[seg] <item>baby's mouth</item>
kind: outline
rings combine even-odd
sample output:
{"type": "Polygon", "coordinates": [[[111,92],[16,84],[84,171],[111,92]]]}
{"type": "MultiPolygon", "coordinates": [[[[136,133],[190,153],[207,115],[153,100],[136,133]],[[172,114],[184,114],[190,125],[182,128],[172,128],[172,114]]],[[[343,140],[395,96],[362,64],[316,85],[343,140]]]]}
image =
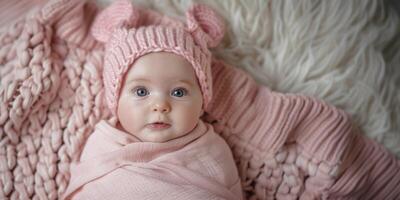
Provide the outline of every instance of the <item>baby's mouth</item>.
{"type": "Polygon", "coordinates": [[[147,127],[153,130],[161,130],[169,128],[171,125],[167,123],[161,122],[153,122],[155,123],[151,123],[147,124],[147,127]]]}

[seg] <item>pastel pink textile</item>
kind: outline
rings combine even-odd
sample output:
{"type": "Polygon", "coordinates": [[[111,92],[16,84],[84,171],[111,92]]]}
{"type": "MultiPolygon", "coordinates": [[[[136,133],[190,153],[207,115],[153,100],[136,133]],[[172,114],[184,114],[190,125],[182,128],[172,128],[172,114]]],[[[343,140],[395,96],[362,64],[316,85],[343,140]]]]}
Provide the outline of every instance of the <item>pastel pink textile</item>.
{"type": "Polygon", "coordinates": [[[242,199],[242,193],[239,176],[230,149],[224,140],[214,132],[212,126],[201,121],[193,131],[182,137],[163,143],[142,142],[127,133],[114,128],[105,121],[101,121],[96,127],[95,132],[89,137],[81,156],[80,162],[71,164],[71,179],[65,195],[66,199],[139,199],[148,200],[169,199],[173,200],[186,199],[242,199]]]}
{"type": "MultiPolygon", "coordinates": [[[[13,24],[2,28],[0,35],[0,133],[1,137],[0,154],[0,199],[59,199],[65,192],[70,180],[70,163],[77,160],[88,136],[92,133],[96,123],[111,116],[104,107],[104,90],[101,78],[104,50],[89,34],[90,26],[97,11],[96,5],[92,1],[78,0],[52,0],[39,7],[28,17],[22,17],[13,24]]],[[[237,166],[245,199],[400,199],[400,161],[379,144],[363,136],[344,112],[320,100],[307,96],[274,92],[267,87],[256,83],[248,74],[215,58],[212,63],[213,99],[210,103],[204,121],[212,124],[215,130],[229,145],[237,166]]],[[[0,7],[2,16],[15,11],[9,8],[13,1],[3,1],[0,7]]],[[[153,12],[148,19],[163,19],[162,15],[158,15],[153,12]]],[[[144,13],[150,13],[144,8],[144,13]]]]}
{"type": "Polygon", "coordinates": [[[358,128],[354,126],[350,118],[344,111],[315,98],[297,94],[285,94],[272,91],[268,88],[258,84],[246,73],[219,60],[214,60],[212,67],[213,71],[214,98],[207,111],[210,115],[208,121],[214,121],[214,129],[221,134],[231,147],[235,160],[239,160],[238,167],[242,181],[242,185],[247,198],[254,197],[261,199],[395,199],[400,199],[400,161],[393,155],[376,142],[363,136],[358,128]]]}

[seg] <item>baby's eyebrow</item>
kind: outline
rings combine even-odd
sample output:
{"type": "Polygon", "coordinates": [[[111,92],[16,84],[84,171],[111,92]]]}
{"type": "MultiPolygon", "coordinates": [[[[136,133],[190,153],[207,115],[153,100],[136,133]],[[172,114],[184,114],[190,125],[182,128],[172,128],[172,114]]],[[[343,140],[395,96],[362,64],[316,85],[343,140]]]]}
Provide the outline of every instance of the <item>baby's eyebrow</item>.
{"type": "Polygon", "coordinates": [[[187,80],[179,80],[176,82],[181,82],[191,86],[193,86],[193,83],[187,80]]]}
{"type": "MultiPolygon", "coordinates": [[[[129,84],[133,82],[152,82],[148,79],[144,78],[135,78],[131,79],[128,79],[126,83],[129,84]]],[[[191,81],[183,79],[175,81],[178,82],[183,83],[190,86],[193,86],[193,83],[191,81]]]]}
{"type": "Polygon", "coordinates": [[[143,78],[136,78],[132,79],[129,79],[128,78],[127,83],[136,82],[150,82],[150,80],[143,78]]]}

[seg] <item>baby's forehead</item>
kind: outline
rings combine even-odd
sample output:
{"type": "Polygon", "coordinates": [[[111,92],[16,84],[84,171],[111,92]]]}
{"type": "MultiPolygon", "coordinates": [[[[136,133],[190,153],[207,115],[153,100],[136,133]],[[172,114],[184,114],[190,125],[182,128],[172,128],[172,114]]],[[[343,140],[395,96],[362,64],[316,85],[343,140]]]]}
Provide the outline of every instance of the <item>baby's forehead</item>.
{"type": "Polygon", "coordinates": [[[126,81],[135,80],[159,81],[166,80],[184,80],[192,83],[197,81],[196,74],[192,65],[184,58],[182,56],[170,53],[159,52],[161,53],[153,53],[143,56],[136,61],[129,69],[126,75],[126,81]]]}

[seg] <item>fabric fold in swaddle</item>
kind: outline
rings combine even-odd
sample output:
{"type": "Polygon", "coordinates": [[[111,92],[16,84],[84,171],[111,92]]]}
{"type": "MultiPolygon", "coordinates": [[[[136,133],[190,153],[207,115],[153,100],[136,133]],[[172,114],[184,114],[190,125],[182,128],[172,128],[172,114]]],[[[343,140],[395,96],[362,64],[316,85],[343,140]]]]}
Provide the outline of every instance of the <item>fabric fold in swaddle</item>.
{"type": "Polygon", "coordinates": [[[137,138],[111,126],[103,120],[96,127],[95,131],[89,138],[82,153],[80,162],[71,164],[71,180],[63,199],[84,199],[88,198],[99,199],[204,199],[242,199],[239,177],[233,161],[232,154],[223,139],[214,133],[212,126],[201,121],[193,131],[182,137],[163,143],[140,142],[137,138]]]}

